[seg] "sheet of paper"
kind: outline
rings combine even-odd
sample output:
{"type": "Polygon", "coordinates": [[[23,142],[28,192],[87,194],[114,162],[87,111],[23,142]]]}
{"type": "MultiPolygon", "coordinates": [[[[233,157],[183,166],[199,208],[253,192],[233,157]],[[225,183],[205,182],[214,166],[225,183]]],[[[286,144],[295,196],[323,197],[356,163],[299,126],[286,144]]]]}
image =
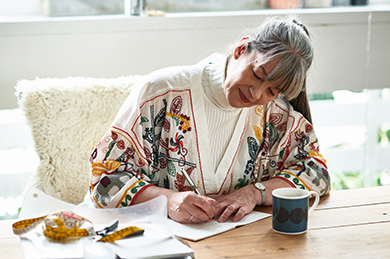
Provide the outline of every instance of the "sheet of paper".
{"type": "Polygon", "coordinates": [[[41,191],[35,188],[31,188],[31,189],[27,194],[21,210],[19,215],[19,219],[23,219],[32,218],[38,217],[46,215],[59,211],[72,211],[77,206],[60,200],[48,195],[41,191]]]}
{"type": "Polygon", "coordinates": [[[145,230],[144,235],[123,240],[117,241],[113,244],[107,243],[97,243],[88,238],[84,238],[76,241],[53,241],[43,236],[41,224],[34,230],[22,236],[21,243],[26,259],[35,258],[77,258],[92,259],[104,258],[106,259],[115,258],[117,254],[124,258],[139,258],[184,256],[193,254],[193,250],[174,237],[167,226],[166,197],[162,196],[144,203],[125,208],[111,209],[98,209],[81,205],[76,206],[56,199],[36,189],[31,189],[27,196],[21,211],[20,219],[25,219],[39,217],[63,210],[72,211],[81,216],[90,220],[94,225],[95,230],[102,229],[115,220],[119,220],[119,229],[131,225],[140,227],[145,230]]]}
{"type": "Polygon", "coordinates": [[[143,236],[136,237],[129,239],[125,239],[117,241],[114,243],[110,244],[111,249],[116,253],[119,257],[128,259],[135,258],[133,259],[154,258],[167,258],[165,257],[174,258],[180,258],[189,255],[193,254],[193,250],[189,247],[178,240],[172,236],[168,236],[161,232],[158,232],[151,230],[145,232],[143,236]]]}
{"type": "Polygon", "coordinates": [[[238,222],[235,222],[229,221],[229,223],[235,224],[236,228],[238,226],[241,226],[249,224],[262,219],[272,216],[271,214],[259,212],[257,211],[252,211],[251,213],[247,215],[242,219],[238,222]]]}
{"type": "Polygon", "coordinates": [[[173,234],[179,237],[194,241],[197,241],[211,236],[216,235],[235,228],[239,226],[245,225],[271,216],[271,214],[264,213],[255,211],[253,211],[244,217],[241,221],[237,222],[233,222],[230,220],[223,223],[219,223],[218,221],[212,221],[204,223],[196,224],[181,224],[169,219],[168,221],[168,225],[173,234]]]}
{"type": "Polygon", "coordinates": [[[82,243],[79,240],[71,242],[54,242],[48,239],[44,236],[40,234],[36,233],[30,233],[21,238],[21,242],[25,257],[25,259],[53,258],[57,259],[64,258],[84,258],[84,251],[82,243]]]}

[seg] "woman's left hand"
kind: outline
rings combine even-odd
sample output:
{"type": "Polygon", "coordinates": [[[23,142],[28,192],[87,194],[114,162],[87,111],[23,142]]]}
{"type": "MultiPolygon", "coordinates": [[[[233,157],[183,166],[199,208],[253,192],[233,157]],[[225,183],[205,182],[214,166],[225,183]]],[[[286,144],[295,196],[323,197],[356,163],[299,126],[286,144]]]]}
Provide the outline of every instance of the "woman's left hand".
{"type": "Polygon", "coordinates": [[[223,196],[217,199],[217,203],[215,206],[215,215],[220,215],[219,218],[215,218],[220,222],[225,222],[228,218],[234,214],[232,221],[236,222],[242,219],[246,215],[250,213],[255,207],[257,205],[259,192],[253,185],[248,185],[244,187],[225,196],[223,196]]]}

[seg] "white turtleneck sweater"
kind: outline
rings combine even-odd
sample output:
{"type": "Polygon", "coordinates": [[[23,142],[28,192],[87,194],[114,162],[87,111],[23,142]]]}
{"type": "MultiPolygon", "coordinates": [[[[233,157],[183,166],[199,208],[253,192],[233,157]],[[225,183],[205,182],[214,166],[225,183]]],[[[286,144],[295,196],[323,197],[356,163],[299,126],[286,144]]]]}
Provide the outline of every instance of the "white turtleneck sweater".
{"type": "Polygon", "coordinates": [[[208,63],[203,71],[202,78],[202,86],[209,102],[204,102],[208,129],[210,136],[211,144],[210,142],[211,152],[210,151],[212,168],[216,169],[219,165],[220,161],[224,154],[231,138],[242,109],[238,109],[231,106],[228,102],[225,93],[224,84],[227,59],[221,60],[208,63]]]}

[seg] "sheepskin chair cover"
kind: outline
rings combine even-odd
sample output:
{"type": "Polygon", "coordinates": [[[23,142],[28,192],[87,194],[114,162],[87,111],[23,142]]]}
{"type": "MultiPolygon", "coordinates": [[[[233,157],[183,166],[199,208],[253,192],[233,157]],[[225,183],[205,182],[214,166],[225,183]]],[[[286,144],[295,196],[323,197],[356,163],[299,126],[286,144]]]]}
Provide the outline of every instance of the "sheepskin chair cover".
{"type": "Polygon", "coordinates": [[[90,154],[108,129],[123,102],[128,95],[134,83],[139,80],[141,76],[130,76],[111,79],[87,78],[53,78],[30,80],[20,80],[15,87],[18,96],[19,106],[24,113],[31,129],[36,151],[40,159],[39,165],[36,171],[30,178],[25,190],[25,194],[33,186],[54,197],[70,203],[77,204],[83,201],[89,187],[90,166],[89,159],[90,154]]]}

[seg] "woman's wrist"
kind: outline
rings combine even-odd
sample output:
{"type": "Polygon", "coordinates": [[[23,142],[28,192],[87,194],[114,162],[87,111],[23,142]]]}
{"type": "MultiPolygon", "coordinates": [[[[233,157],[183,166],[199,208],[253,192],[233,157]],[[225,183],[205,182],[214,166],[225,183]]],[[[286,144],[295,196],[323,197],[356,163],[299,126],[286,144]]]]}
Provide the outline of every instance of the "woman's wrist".
{"type": "Polygon", "coordinates": [[[256,196],[255,194],[256,200],[257,200],[256,205],[260,205],[261,206],[265,204],[266,200],[266,186],[261,182],[257,182],[253,184],[253,186],[256,190],[256,196]]]}
{"type": "Polygon", "coordinates": [[[271,206],[272,204],[272,191],[275,189],[286,187],[291,187],[291,185],[285,181],[281,179],[277,178],[271,178],[271,179],[264,181],[260,182],[266,187],[266,199],[264,204],[262,205],[265,206],[271,206]]]}
{"type": "Polygon", "coordinates": [[[169,189],[158,187],[154,185],[151,185],[151,186],[141,191],[137,196],[133,204],[137,204],[145,202],[153,199],[159,197],[157,196],[165,195],[169,201],[169,198],[174,191],[169,189]]]}

